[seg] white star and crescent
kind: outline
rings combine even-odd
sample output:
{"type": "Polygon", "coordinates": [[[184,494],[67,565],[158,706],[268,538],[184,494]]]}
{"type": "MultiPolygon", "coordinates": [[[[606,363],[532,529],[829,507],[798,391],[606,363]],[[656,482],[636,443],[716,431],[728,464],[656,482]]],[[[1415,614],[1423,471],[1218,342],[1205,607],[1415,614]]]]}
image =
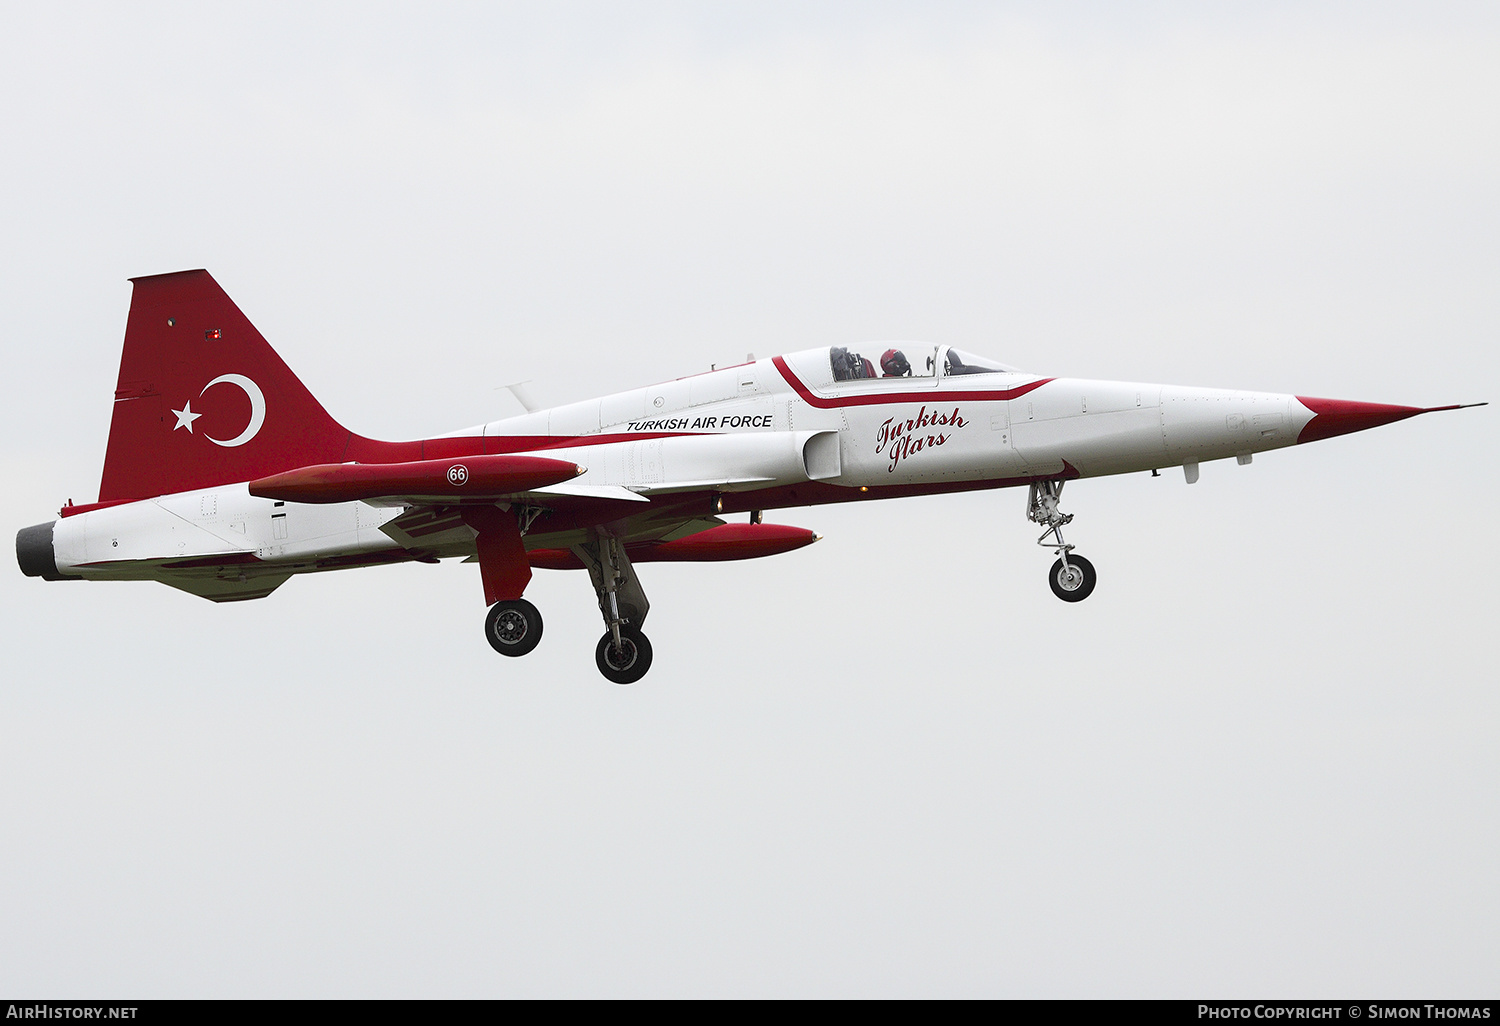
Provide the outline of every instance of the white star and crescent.
{"type": "Polygon", "coordinates": [[[189,400],[182,410],[175,410],[171,411],[177,416],[177,422],[172,431],[185,427],[191,434],[193,430],[192,423],[203,414],[194,413],[191,409],[191,404],[189,400]]]}
{"type": "MultiPolygon", "coordinates": [[[[205,434],[205,439],[221,447],[236,447],[247,443],[257,435],[264,422],[267,410],[263,392],[255,382],[246,376],[237,374],[226,374],[215,378],[206,385],[200,393],[200,397],[215,385],[222,383],[232,384],[244,391],[251,404],[251,414],[245,429],[237,436],[228,440],[221,440],[205,434]]],[[[185,426],[191,434],[193,421],[202,415],[191,410],[191,402],[187,401],[182,410],[172,410],[177,419],[172,431],[185,426]]]]}

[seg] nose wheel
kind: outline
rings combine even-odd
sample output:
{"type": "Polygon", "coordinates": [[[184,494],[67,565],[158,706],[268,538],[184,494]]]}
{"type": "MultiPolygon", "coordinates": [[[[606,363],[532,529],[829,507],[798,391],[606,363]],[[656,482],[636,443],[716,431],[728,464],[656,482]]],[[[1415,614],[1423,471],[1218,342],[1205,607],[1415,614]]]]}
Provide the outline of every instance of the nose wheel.
{"type": "Polygon", "coordinates": [[[1092,564],[1086,558],[1070,554],[1066,563],[1060,558],[1053,564],[1049,576],[1049,581],[1052,590],[1057,597],[1068,602],[1078,602],[1088,597],[1095,587],[1097,576],[1092,564]]]}
{"type": "Polygon", "coordinates": [[[1027,513],[1028,519],[1047,528],[1038,540],[1039,546],[1052,549],[1058,557],[1049,572],[1049,583],[1054,594],[1063,601],[1078,602],[1088,597],[1094,589],[1097,579],[1096,571],[1088,560],[1072,554],[1074,546],[1064,542],[1061,529],[1072,521],[1072,514],[1062,514],[1059,508],[1060,496],[1064,482],[1060,480],[1034,482],[1030,488],[1027,513]]]}
{"type": "Polygon", "coordinates": [[[543,625],[541,614],[533,604],[523,599],[496,602],[486,616],[485,629],[486,637],[492,647],[502,655],[517,657],[532,652],[542,637],[543,625]]]}

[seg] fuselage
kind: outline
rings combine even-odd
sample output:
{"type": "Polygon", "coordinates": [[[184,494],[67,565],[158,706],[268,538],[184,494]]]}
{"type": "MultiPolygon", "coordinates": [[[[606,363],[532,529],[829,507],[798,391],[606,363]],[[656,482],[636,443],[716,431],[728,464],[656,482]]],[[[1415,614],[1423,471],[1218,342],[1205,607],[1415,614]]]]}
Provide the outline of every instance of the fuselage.
{"type": "Polygon", "coordinates": [[[787,553],[821,537],[809,528],[763,520],[768,509],[1028,485],[1024,516],[1045,529],[1037,544],[1056,555],[1047,580],[1058,600],[1080,603],[1096,590],[1097,570],[1063,535],[1074,518],[1059,506],[1066,481],[1181,466],[1192,484],[1202,461],[1238,457],[1384,424],[1436,410],[1209,388],[1042,377],[952,347],[913,343],[809,349],[410,441],[384,442],[349,431],[329,414],[206,270],[196,269],[135,278],[97,503],[63,507],[57,520],[18,531],[15,550],[22,573],[50,580],[153,580],[219,603],[265,598],[294,575],[396,562],[456,558],[477,563],[487,643],[501,656],[522,657],[543,637],[543,614],[524,596],[535,568],[586,570],[606,629],[594,650],[599,673],[617,685],[639,681],[653,663],[652,647],[643,630],[651,606],[635,564],[658,561],[729,561],[787,553]],[[720,518],[748,511],[748,523],[720,518]]]}
{"type": "MultiPolygon", "coordinates": [[[[837,379],[828,348],[792,353],[509,418],[403,445],[407,458],[457,460],[487,453],[535,453],[576,463],[585,472],[555,494],[615,496],[626,542],[660,540],[667,524],[680,535],[684,516],[700,516],[704,528],[720,513],[1022,485],[1042,479],[1069,479],[1138,472],[1261,452],[1294,444],[1315,413],[1293,395],[1037,376],[1007,368],[944,374],[947,349],[928,346],[930,374],[837,379]]],[[[82,578],[155,579],[210,597],[258,598],[295,573],[392,561],[472,556],[474,535],[440,509],[411,521],[407,505],[365,501],[302,503],[258,497],[243,482],[130,502],[65,509],[52,537],[57,573],[82,578]]],[[[566,550],[588,527],[574,514],[546,509],[545,488],[525,542],[527,549],[566,550]]]]}

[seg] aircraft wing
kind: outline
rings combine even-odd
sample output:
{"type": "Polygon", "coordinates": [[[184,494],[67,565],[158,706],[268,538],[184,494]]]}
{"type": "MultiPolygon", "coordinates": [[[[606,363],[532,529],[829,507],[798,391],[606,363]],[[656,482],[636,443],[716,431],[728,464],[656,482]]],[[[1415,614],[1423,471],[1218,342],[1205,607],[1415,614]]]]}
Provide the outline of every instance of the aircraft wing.
{"type": "MultiPolygon", "coordinates": [[[[592,529],[603,523],[628,547],[632,559],[705,561],[748,558],[790,550],[817,539],[810,531],[776,525],[731,525],[702,511],[701,504],[672,493],[708,487],[774,481],[798,471],[805,476],[804,450],[824,433],[807,432],[795,438],[770,440],[775,449],[739,477],[658,481],[651,496],[621,485],[578,481],[585,469],[559,453],[552,456],[493,454],[389,464],[318,464],[252,480],[248,491],[258,497],[305,503],[363,502],[372,507],[401,510],[383,519],[378,528],[415,558],[426,561],[457,556],[475,558],[489,567],[493,595],[525,583],[504,575],[520,572],[527,562],[555,569],[581,567],[575,549],[590,542],[592,529]]],[[[683,462],[702,475],[725,441],[688,439],[683,462]]]]}
{"type": "MultiPolygon", "coordinates": [[[[502,502],[537,510],[536,519],[527,525],[531,536],[546,536],[547,544],[568,545],[584,537],[586,529],[595,524],[629,520],[632,536],[639,527],[665,535],[695,518],[669,514],[646,497],[617,486],[587,486],[569,482],[555,486],[507,493],[487,499],[486,504],[502,502]]],[[[382,525],[381,531],[406,548],[435,559],[474,552],[475,531],[466,512],[475,506],[471,503],[416,501],[400,515],[382,525]]],[[[389,496],[377,501],[389,505],[389,496]]],[[[723,522],[716,519],[705,528],[723,522]]]]}

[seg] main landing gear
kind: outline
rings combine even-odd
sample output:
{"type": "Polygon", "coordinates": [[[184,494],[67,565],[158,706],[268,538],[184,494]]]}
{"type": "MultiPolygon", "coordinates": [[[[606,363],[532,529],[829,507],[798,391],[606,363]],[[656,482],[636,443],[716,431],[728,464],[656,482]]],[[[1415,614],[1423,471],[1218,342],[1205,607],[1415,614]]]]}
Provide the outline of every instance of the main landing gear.
{"type": "Polygon", "coordinates": [[[1094,566],[1083,557],[1072,555],[1073,545],[1064,542],[1061,529],[1072,521],[1072,514],[1062,514],[1059,509],[1060,496],[1064,482],[1060,480],[1034,482],[1030,487],[1027,514],[1028,519],[1047,528],[1038,540],[1040,546],[1053,549],[1058,556],[1049,573],[1049,583],[1054,594],[1063,601],[1078,602],[1088,597],[1098,581],[1094,566]],[[1049,543],[1049,535],[1056,540],[1049,543]]]}
{"type": "MultiPolygon", "coordinates": [[[[534,509],[476,505],[462,508],[463,521],[473,532],[486,600],[491,603],[485,622],[485,637],[495,651],[510,658],[526,655],[535,649],[543,634],[543,620],[535,605],[520,597],[530,580],[531,570],[522,539],[538,511],[534,509]]],[[[641,629],[650,606],[621,541],[603,527],[595,527],[585,541],[570,548],[573,554],[588,569],[607,629],[596,649],[596,664],[607,679],[618,684],[631,684],[643,677],[652,663],[652,647],[641,629]]]]}
{"type": "Polygon", "coordinates": [[[603,677],[617,684],[628,685],[640,680],[650,668],[653,653],[650,643],[640,629],[649,610],[649,604],[621,541],[599,529],[595,529],[592,543],[573,547],[572,552],[587,566],[607,630],[596,647],[596,663],[603,677]]]}
{"type": "Polygon", "coordinates": [[[536,647],[542,636],[543,624],[541,615],[535,606],[527,600],[519,599],[497,602],[490,609],[485,622],[486,637],[492,647],[502,655],[515,657],[528,654],[536,647]]]}
{"type": "Polygon", "coordinates": [[[634,629],[621,627],[617,642],[613,631],[606,632],[596,647],[596,663],[602,675],[607,679],[617,684],[628,685],[642,678],[650,667],[653,653],[650,642],[644,634],[634,629]]]}
{"type": "MultiPolygon", "coordinates": [[[[653,648],[640,628],[650,607],[621,541],[598,530],[590,541],[572,548],[572,552],[585,564],[595,589],[607,630],[596,647],[596,663],[603,677],[617,684],[628,685],[640,680],[652,666],[653,648]]],[[[494,602],[486,618],[485,631],[487,642],[500,654],[513,657],[529,654],[541,640],[544,621],[535,606],[524,598],[494,602]]]]}

